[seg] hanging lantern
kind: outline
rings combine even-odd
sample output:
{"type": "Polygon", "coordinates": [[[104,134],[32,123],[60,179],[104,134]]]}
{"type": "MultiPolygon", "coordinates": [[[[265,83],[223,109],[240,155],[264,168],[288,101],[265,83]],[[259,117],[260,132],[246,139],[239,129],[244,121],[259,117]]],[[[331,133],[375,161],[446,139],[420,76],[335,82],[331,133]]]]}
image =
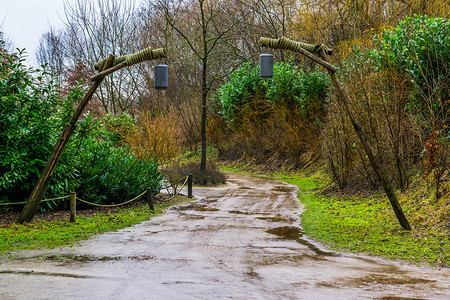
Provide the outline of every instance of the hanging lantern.
{"type": "Polygon", "coordinates": [[[161,65],[161,64],[155,66],[154,75],[155,75],[154,80],[154,85],[155,89],[167,89],[168,87],[168,66],[166,65],[161,65]]]}
{"type": "Polygon", "coordinates": [[[273,56],[272,54],[261,54],[260,57],[260,77],[263,78],[272,78],[273,76],[273,67],[274,63],[273,56]]]}

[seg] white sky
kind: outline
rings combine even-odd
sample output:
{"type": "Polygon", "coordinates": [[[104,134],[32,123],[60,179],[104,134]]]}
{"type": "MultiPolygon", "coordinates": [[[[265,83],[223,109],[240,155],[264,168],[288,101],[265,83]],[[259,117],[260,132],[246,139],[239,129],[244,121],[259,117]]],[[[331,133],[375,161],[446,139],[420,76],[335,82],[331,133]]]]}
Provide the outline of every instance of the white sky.
{"type": "Polygon", "coordinates": [[[0,29],[4,34],[7,40],[11,41],[14,47],[22,49],[26,47],[27,57],[27,64],[36,66],[35,52],[39,42],[40,37],[49,30],[50,26],[57,28],[62,26],[61,18],[64,18],[64,0],[0,0],[0,29]]]}

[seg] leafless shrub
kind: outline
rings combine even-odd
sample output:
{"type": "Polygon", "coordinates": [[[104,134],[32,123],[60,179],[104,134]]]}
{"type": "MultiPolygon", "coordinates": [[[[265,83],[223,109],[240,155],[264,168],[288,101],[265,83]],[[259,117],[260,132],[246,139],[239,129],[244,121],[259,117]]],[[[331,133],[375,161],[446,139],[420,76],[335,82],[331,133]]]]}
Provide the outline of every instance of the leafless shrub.
{"type": "MultiPolygon", "coordinates": [[[[352,65],[359,67],[346,69],[341,77],[344,86],[359,120],[366,132],[373,146],[376,157],[390,176],[390,180],[400,189],[405,189],[408,185],[408,172],[419,157],[421,150],[422,133],[415,121],[415,116],[407,112],[407,106],[410,100],[409,88],[409,81],[403,76],[393,71],[387,72],[376,72],[371,69],[371,64],[369,60],[365,63],[352,65]]],[[[377,185],[376,176],[368,163],[359,141],[343,110],[333,108],[329,110],[328,122],[322,136],[322,148],[324,155],[327,159],[329,170],[340,187],[343,187],[351,176],[358,174],[374,189],[377,185]]],[[[336,95],[332,94],[334,104],[336,95]]]]}

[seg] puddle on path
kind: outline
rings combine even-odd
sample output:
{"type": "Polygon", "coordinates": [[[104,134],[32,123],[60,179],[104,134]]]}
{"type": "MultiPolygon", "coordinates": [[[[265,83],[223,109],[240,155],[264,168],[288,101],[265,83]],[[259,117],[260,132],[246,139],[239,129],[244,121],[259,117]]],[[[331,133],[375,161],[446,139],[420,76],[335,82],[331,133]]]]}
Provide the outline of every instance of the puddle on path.
{"type": "Polygon", "coordinates": [[[219,211],[219,209],[217,208],[211,208],[207,206],[204,204],[194,203],[190,203],[190,204],[179,206],[173,207],[172,210],[181,211],[193,210],[194,211],[219,211]]]}
{"type": "Polygon", "coordinates": [[[274,234],[285,240],[296,240],[300,238],[303,234],[302,230],[298,227],[292,226],[285,226],[281,227],[277,227],[266,231],[267,233],[274,234]]]}
{"type": "MultiPolygon", "coordinates": [[[[363,277],[354,278],[350,278],[342,281],[330,282],[323,282],[318,284],[318,286],[330,288],[342,287],[346,287],[353,286],[359,288],[364,288],[382,286],[416,286],[413,288],[419,289],[421,285],[432,286],[437,281],[420,278],[415,278],[401,275],[397,276],[391,276],[384,274],[373,273],[363,277]]],[[[394,300],[419,300],[424,298],[416,298],[389,296],[385,296],[377,299],[394,300]]]]}
{"type": "Polygon", "coordinates": [[[83,275],[70,274],[66,273],[45,272],[29,271],[19,271],[7,270],[5,271],[0,271],[0,274],[9,274],[28,275],[46,276],[59,277],[73,278],[82,279],[95,278],[95,277],[83,275]]]}
{"type": "Polygon", "coordinates": [[[281,227],[277,227],[266,231],[268,233],[276,235],[280,238],[284,240],[294,240],[307,247],[318,255],[323,256],[340,256],[339,254],[334,252],[324,251],[320,249],[316,246],[310,242],[306,240],[301,238],[303,234],[302,230],[298,227],[292,226],[285,226],[281,227]]]}
{"type": "Polygon", "coordinates": [[[227,212],[230,212],[228,213],[235,214],[241,214],[246,215],[250,215],[253,213],[247,212],[246,212],[235,210],[231,210],[227,212]]]}
{"type": "Polygon", "coordinates": [[[205,216],[201,215],[192,214],[186,213],[182,213],[182,217],[186,219],[195,219],[199,220],[201,219],[205,219],[205,216]]]}
{"type": "Polygon", "coordinates": [[[359,286],[372,285],[376,285],[380,284],[385,285],[407,285],[426,284],[435,282],[435,280],[431,280],[420,278],[415,278],[404,276],[399,277],[391,276],[386,276],[386,274],[369,274],[369,275],[359,278],[354,279],[349,281],[348,284],[351,284],[359,286]]]}
{"type": "Polygon", "coordinates": [[[279,192],[291,192],[292,190],[292,188],[285,186],[274,186],[276,187],[272,188],[272,191],[279,192]]]}
{"type": "Polygon", "coordinates": [[[279,217],[256,217],[256,219],[263,220],[271,222],[283,222],[290,223],[291,221],[285,218],[279,217]]]}
{"type": "Polygon", "coordinates": [[[385,296],[387,297],[377,298],[380,300],[427,300],[424,298],[409,298],[393,296],[385,296]]]}
{"type": "MultiPolygon", "coordinates": [[[[123,260],[142,261],[147,261],[152,260],[156,257],[152,256],[145,256],[147,255],[139,256],[96,256],[84,255],[62,254],[57,255],[39,256],[26,258],[30,260],[35,260],[55,262],[59,263],[63,265],[73,263],[85,263],[98,262],[119,261],[123,260]]],[[[18,258],[18,260],[22,260],[24,258],[18,258]]]]}

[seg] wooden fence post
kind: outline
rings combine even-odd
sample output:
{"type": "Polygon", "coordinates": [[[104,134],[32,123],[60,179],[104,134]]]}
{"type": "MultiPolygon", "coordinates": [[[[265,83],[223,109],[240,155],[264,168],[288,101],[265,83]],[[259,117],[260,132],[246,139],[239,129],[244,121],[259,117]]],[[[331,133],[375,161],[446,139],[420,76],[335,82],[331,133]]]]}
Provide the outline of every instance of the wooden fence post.
{"type": "Polygon", "coordinates": [[[70,195],[70,222],[75,222],[76,220],[76,192],[72,192],[70,195]]]}
{"type": "Polygon", "coordinates": [[[193,197],[192,189],[193,183],[193,176],[194,175],[190,174],[188,176],[188,197],[191,198],[193,197]]]}
{"type": "Polygon", "coordinates": [[[147,188],[147,199],[149,206],[149,207],[152,212],[156,211],[154,210],[154,206],[153,199],[152,190],[151,188],[147,188]]]}

